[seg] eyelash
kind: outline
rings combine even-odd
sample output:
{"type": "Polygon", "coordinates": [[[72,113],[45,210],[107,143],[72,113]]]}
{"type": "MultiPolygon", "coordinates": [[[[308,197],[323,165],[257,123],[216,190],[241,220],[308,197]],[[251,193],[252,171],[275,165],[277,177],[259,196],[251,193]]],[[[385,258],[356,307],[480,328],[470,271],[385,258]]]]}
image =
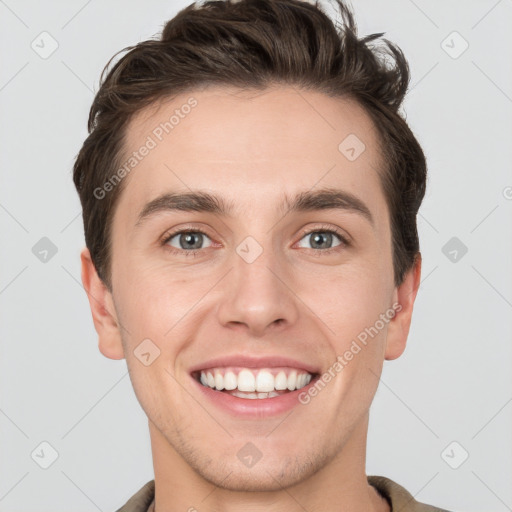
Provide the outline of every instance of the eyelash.
{"type": "MultiPolygon", "coordinates": [[[[179,255],[183,254],[187,257],[195,257],[203,250],[201,249],[187,251],[182,249],[177,249],[166,244],[177,235],[191,233],[200,233],[204,235],[209,236],[206,232],[198,228],[192,229],[183,229],[175,231],[165,236],[161,242],[161,245],[172,254],[179,255]]],[[[338,250],[341,246],[348,247],[351,245],[348,239],[340,232],[329,226],[320,226],[308,231],[307,229],[301,233],[300,240],[306,236],[317,232],[334,234],[340,239],[341,245],[333,247],[321,250],[309,249],[315,252],[321,252],[325,254],[329,254],[338,250]]]]}
{"type": "Polygon", "coordinates": [[[187,257],[195,257],[202,249],[188,251],[177,249],[173,247],[166,245],[172,238],[179,234],[198,233],[208,236],[206,232],[198,228],[193,229],[183,229],[175,231],[165,236],[161,243],[165,250],[168,250],[171,254],[176,255],[183,255],[183,254],[187,257]]]}

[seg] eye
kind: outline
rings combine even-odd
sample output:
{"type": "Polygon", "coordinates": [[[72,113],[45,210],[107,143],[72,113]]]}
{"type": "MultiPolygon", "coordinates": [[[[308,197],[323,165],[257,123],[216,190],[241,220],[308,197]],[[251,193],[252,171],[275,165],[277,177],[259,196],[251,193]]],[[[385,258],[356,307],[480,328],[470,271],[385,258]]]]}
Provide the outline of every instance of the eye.
{"type": "Polygon", "coordinates": [[[312,249],[321,249],[325,252],[329,252],[339,246],[348,246],[349,244],[348,240],[340,233],[333,229],[316,228],[318,229],[307,231],[301,239],[301,240],[308,239],[312,249]],[[333,243],[337,240],[338,238],[338,243],[333,243]]]}
{"type": "Polygon", "coordinates": [[[188,251],[192,250],[193,251],[207,247],[210,247],[211,243],[210,237],[201,231],[179,231],[170,235],[164,240],[164,244],[167,244],[178,249],[188,251]],[[209,244],[205,246],[203,245],[207,240],[209,244]]]}

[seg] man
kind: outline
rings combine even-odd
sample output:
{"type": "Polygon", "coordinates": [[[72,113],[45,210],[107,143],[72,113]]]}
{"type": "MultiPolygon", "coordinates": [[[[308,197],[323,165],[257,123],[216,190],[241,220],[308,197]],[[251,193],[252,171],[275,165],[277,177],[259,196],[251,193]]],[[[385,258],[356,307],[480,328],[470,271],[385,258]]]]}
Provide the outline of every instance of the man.
{"type": "Polygon", "coordinates": [[[136,44],[106,75],[89,114],[89,135],[75,162],[74,180],[82,202],[86,245],[81,255],[83,284],[87,292],[102,354],[113,359],[126,359],[135,393],[148,418],[155,476],[119,510],[124,512],[227,511],[422,511],[443,510],[417,502],[404,488],[389,479],[365,474],[366,441],[370,409],[384,361],[398,358],[405,348],[422,266],[415,219],[425,191],[426,165],[422,150],[398,111],[410,79],[406,60],[399,49],[386,41],[386,58],[367,44],[382,34],[358,39],[352,14],[342,2],[337,3],[344,23],[340,31],[318,6],[295,0],[243,0],[212,2],[188,7],[165,25],[161,38],[136,44]]]}

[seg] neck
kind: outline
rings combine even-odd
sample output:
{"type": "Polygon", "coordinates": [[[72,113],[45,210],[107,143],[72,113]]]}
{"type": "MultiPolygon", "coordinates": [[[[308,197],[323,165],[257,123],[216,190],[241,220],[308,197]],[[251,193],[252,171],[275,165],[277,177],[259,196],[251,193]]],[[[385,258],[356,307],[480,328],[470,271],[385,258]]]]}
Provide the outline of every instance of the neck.
{"type": "Polygon", "coordinates": [[[293,485],[283,488],[276,482],[276,490],[253,491],[233,490],[222,484],[223,478],[217,485],[201,476],[200,465],[210,463],[206,457],[194,459],[199,464],[195,469],[184,460],[174,449],[163,434],[149,421],[155,480],[155,489],[154,512],[221,512],[237,512],[241,510],[248,512],[302,512],[306,510],[321,510],[327,512],[389,512],[390,508],[386,500],[368,483],[365,471],[366,445],[368,422],[367,414],[350,436],[340,451],[332,457],[328,458],[326,464],[317,472],[293,485]]]}

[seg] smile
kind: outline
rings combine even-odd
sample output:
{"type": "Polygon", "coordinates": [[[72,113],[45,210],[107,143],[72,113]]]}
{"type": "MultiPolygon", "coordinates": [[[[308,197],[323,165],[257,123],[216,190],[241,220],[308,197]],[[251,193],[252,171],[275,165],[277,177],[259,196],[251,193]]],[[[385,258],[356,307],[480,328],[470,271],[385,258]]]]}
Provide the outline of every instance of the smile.
{"type": "Polygon", "coordinates": [[[301,389],[309,384],[315,375],[303,370],[286,367],[259,368],[219,367],[202,370],[194,373],[194,377],[204,386],[213,390],[220,391],[239,398],[248,399],[259,399],[274,398],[293,391],[301,389]]]}

